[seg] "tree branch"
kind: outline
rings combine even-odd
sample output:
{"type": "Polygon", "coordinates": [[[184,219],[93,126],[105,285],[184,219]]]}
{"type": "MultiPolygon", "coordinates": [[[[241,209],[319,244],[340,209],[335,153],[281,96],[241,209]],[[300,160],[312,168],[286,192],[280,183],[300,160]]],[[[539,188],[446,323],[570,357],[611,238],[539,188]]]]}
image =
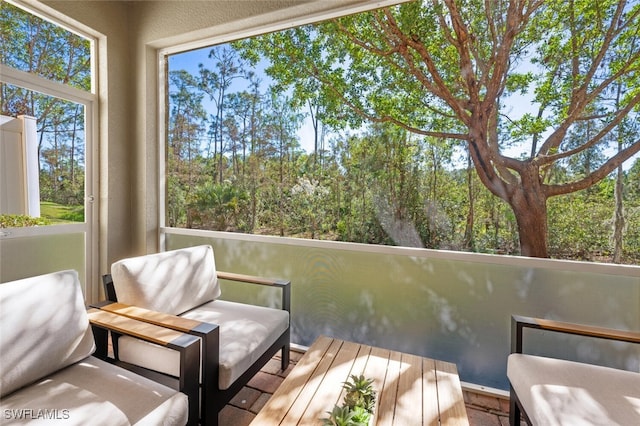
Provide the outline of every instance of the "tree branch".
{"type": "Polygon", "coordinates": [[[344,104],[358,115],[367,120],[377,123],[392,123],[401,128],[420,135],[459,140],[468,140],[468,136],[465,134],[445,132],[435,132],[426,130],[412,126],[389,115],[380,116],[374,115],[366,111],[357,105],[345,96],[344,92],[340,90],[329,80],[322,77],[318,69],[312,65],[313,72],[309,75],[331,90],[333,94],[339,98],[344,104]]]}
{"type": "Polygon", "coordinates": [[[405,48],[398,51],[409,68],[410,74],[415,76],[422,85],[430,92],[445,102],[457,115],[460,120],[466,124],[468,117],[461,103],[451,92],[444,79],[440,74],[431,55],[419,39],[405,35],[400,29],[389,8],[384,10],[388,34],[395,38],[398,45],[405,46],[405,48]],[[429,72],[429,76],[425,75],[415,62],[412,54],[406,47],[411,47],[420,57],[429,72]]]}
{"type": "Polygon", "coordinates": [[[338,20],[334,19],[333,21],[337,26],[341,33],[347,37],[349,41],[367,51],[376,55],[387,58],[393,54],[398,52],[398,47],[388,50],[384,50],[378,47],[374,46],[370,43],[363,41],[357,37],[350,31],[338,20]]]}
{"type": "Polygon", "coordinates": [[[549,197],[566,194],[585,189],[590,187],[607,176],[625,161],[640,151],[640,138],[628,147],[620,151],[606,162],[602,166],[583,178],[577,181],[558,185],[544,185],[544,193],[549,197]]]}
{"type": "Polygon", "coordinates": [[[509,3],[507,11],[506,24],[504,34],[498,45],[495,55],[491,59],[493,66],[493,71],[490,79],[486,84],[486,92],[485,99],[487,103],[493,103],[493,99],[496,99],[503,93],[506,82],[510,64],[510,56],[516,36],[522,32],[522,28],[528,23],[531,16],[537,10],[544,4],[544,0],[528,0],[519,2],[514,0],[509,3]]]}
{"type": "Polygon", "coordinates": [[[623,109],[617,111],[613,119],[608,122],[606,126],[602,129],[590,140],[576,148],[556,154],[550,155],[539,155],[537,158],[539,164],[551,164],[561,159],[569,157],[592,147],[596,145],[599,141],[616,127],[628,114],[636,106],[640,104],[640,93],[637,93],[632,99],[623,109]]]}
{"type": "MultiPolygon", "coordinates": [[[[624,8],[624,0],[618,4],[616,12],[610,22],[599,50],[596,56],[591,62],[589,69],[585,75],[581,85],[572,89],[570,102],[567,117],[565,123],[574,123],[587,106],[591,102],[614,80],[625,73],[625,67],[621,67],[619,72],[604,81],[589,93],[588,90],[593,80],[595,73],[602,63],[611,44],[615,37],[620,34],[624,26],[621,26],[616,30],[619,20],[624,8]]],[[[579,74],[578,63],[578,54],[576,44],[577,35],[573,27],[571,29],[571,39],[573,54],[571,59],[572,67],[572,77],[574,81],[577,80],[579,74]]],[[[540,154],[545,154],[558,147],[564,138],[550,137],[543,145],[540,150],[540,154]]],[[[631,59],[627,64],[631,64],[631,59]]],[[[573,5],[571,9],[573,12],[573,5]]],[[[573,25],[573,18],[571,24],[573,25]]]]}
{"type": "Polygon", "coordinates": [[[470,54],[470,34],[460,14],[460,12],[454,0],[444,0],[449,12],[455,36],[452,43],[457,50],[459,55],[459,65],[462,78],[465,83],[470,104],[478,104],[480,100],[479,88],[470,54]]]}

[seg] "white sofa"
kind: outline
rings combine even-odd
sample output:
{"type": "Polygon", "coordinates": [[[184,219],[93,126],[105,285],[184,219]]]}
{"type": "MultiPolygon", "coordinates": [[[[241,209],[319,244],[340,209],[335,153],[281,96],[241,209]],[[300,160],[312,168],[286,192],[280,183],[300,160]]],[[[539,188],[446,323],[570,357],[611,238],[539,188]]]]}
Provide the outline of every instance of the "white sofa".
{"type": "Polygon", "coordinates": [[[523,353],[522,332],[524,328],[530,328],[635,343],[640,343],[640,333],[606,329],[533,318],[514,316],[512,320],[512,353],[508,356],[507,375],[511,386],[510,409],[510,424],[514,426],[520,424],[521,415],[527,423],[534,425],[555,426],[565,425],[570,426],[592,425],[615,426],[640,425],[640,373],[561,359],[538,356],[523,353]]]}
{"type": "MultiPolygon", "coordinates": [[[[42,424],[51,421],[75,425],[185,425],[188,420],[188,397],[182,393],[92,356],[96,347],[77,273],[70,270],[0,284],[0,414],[3,422],[14,424],[42,424]]],[[[199,342],[195,347],[199,352],[199,342]]]]}

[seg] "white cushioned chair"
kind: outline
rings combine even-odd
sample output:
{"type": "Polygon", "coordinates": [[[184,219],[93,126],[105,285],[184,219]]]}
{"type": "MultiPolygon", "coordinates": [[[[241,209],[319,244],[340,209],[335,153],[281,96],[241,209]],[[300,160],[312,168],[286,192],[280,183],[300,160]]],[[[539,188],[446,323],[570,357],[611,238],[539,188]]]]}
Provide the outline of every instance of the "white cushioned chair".
{"type": "MultiPolygon", "coordinates": [[[[290,331],[290,282],[216,271],[213,249],[209,244],[119,260],[111,266],[111,274],[103,277],[108,300],[116,303],[101,308],[143,320],[170,327],[179,324],[176,329],[192,333],[203,339],[203,350],[201,370],[202,399],[201,408],[201,423],[217,425],[218,413],[233,397],[278,351],[282,349],[282,369],[289,365],[290,331]],[[282,308],[278,309],[219,300],[221,293],[219,282],[220,278],[282,288],[282,308]]],[[[120,337],[117,343],[117,355],[120,361],[164,372],[174,377],[178,372],[175,354],[161,347],[129,337],[120,337]]]]}
{"type": "Polygon", "coordinates": [[[640,343],[640,333],[607,329],[534,318],[515,316],[512,319],[512,353],[508,356],[507,375],[511,384],[510,407],[510,425],[520,425],[521,415],[529,425],[559,426],[590,425],[616,426],[640,425],[640,373],[567,360],[523,354],[522,336],[524,328],[530,328],[635,343],[640,343]]]}
{"type": "MultiPolygon", "coordinates": [[[[184,425],[188,422],[189,409],[187,395],[92,356],[96,347],[76,270],[68,270],[0,284],[0,411],[4,421],[26,424],[33,423],[42,424],[51,421],[76,425],[102,424],[117,425],[184,425]]],[[[197,357],[199,350],[199,340],[187,335],[192,353],[197,357]]],[[[127,332],[126,327],[119,327],[121,333],[127,332]]],[[[193,374],[194,383],[198,376],[193,374]]]]}

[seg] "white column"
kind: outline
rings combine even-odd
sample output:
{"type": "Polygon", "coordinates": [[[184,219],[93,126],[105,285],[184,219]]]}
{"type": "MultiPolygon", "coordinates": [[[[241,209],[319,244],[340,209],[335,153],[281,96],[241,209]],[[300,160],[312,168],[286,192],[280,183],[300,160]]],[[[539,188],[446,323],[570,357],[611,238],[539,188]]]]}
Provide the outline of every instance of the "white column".
{"type": "Polygon", "coordinates": [[[19,117],[23,122],[23,134],[24,170],[26,193],[26,209],[27,215],[34,217],[40,217],[40,211],[39,171],[38,142],[37,132],[36,118],[24,115],[19,117]]]}

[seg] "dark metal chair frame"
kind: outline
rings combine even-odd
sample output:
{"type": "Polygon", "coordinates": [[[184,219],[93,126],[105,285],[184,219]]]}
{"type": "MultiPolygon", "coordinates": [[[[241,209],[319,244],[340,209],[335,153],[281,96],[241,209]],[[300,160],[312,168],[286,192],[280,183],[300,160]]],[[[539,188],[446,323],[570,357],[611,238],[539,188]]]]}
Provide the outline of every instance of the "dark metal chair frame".
{"type": "Polygon", "coordinates": [[[146,334],[141,334],[139,325],[140,321],[128,318],[123,321],[121,317],[107,312],[97,312],[98,316],[92,314],[99,309],[99,305],[90,307],[88,313],[96,348],[93,356],[153,380],[157,379],[159,373],[120,362],[108,356],[108,338],[110,332],[114,336],[127,335],[163,346],[180,352],[180,375],[174,388],[188,396],[188,425],[197,425],[199,417],[198,409],[199,395],[199,372],[198,363],[200,355],[200,340],[193,336],[185,333],[181,334],[171,341],[162,340],[156,333],[163,331],[161,327],[150,326],[144,323],[146,334]]]}
{"type": "MultiPolygon", "coordinates": [[[[218,413],[251,379],[274,356],[281,350],[281,367],[284,371],[288,367],[290,360],[290,322],[287,328],[278,338],[247,370],[226,389],[219,389],[219,325],[201,322],[195,327],[186,329],[170,319],[182,318],[174,316],[145,310],[149,315],[131,316],[133,318],[197,336],[202,339],[202,393],[200,407],[200,424],[218,426],[218,413]],[[170,321],[162,321],[162,316],[170,321]]],[[[277,288],[282,289],[281,309],[290,313],[291,298],[290,281],[268,279],[260,277],[217,271],[217,277],[221,279],[277,288]]],[[[103,275],[103,281],[107,302],[102,304],[101,309],[109,310],[117,306],[117,298],[111,274],[103,275]]],[[[117,358],[117,337],[113,342],[114,352],[117,358]]],[[[123,315],[117,310],[112,311],[123,315]]]]}
{"type": "MultiPolygon", "coordinates": [[[[633,343],[640,343],[640,333],[636,332],[616,330],[607,328],[589,326],[564,322],[520,316],[513,315],[511,321],[511,353],[523,354],[523,330],[526,328],[542,330],[589,337],[633,343]]],[[[510,383],[510,403],[509,422],[511,426],[520,425],[520,418],[524,419],[528,425],[532,425],[530,418],[523,408],[519,398],[510,383]]]]}

